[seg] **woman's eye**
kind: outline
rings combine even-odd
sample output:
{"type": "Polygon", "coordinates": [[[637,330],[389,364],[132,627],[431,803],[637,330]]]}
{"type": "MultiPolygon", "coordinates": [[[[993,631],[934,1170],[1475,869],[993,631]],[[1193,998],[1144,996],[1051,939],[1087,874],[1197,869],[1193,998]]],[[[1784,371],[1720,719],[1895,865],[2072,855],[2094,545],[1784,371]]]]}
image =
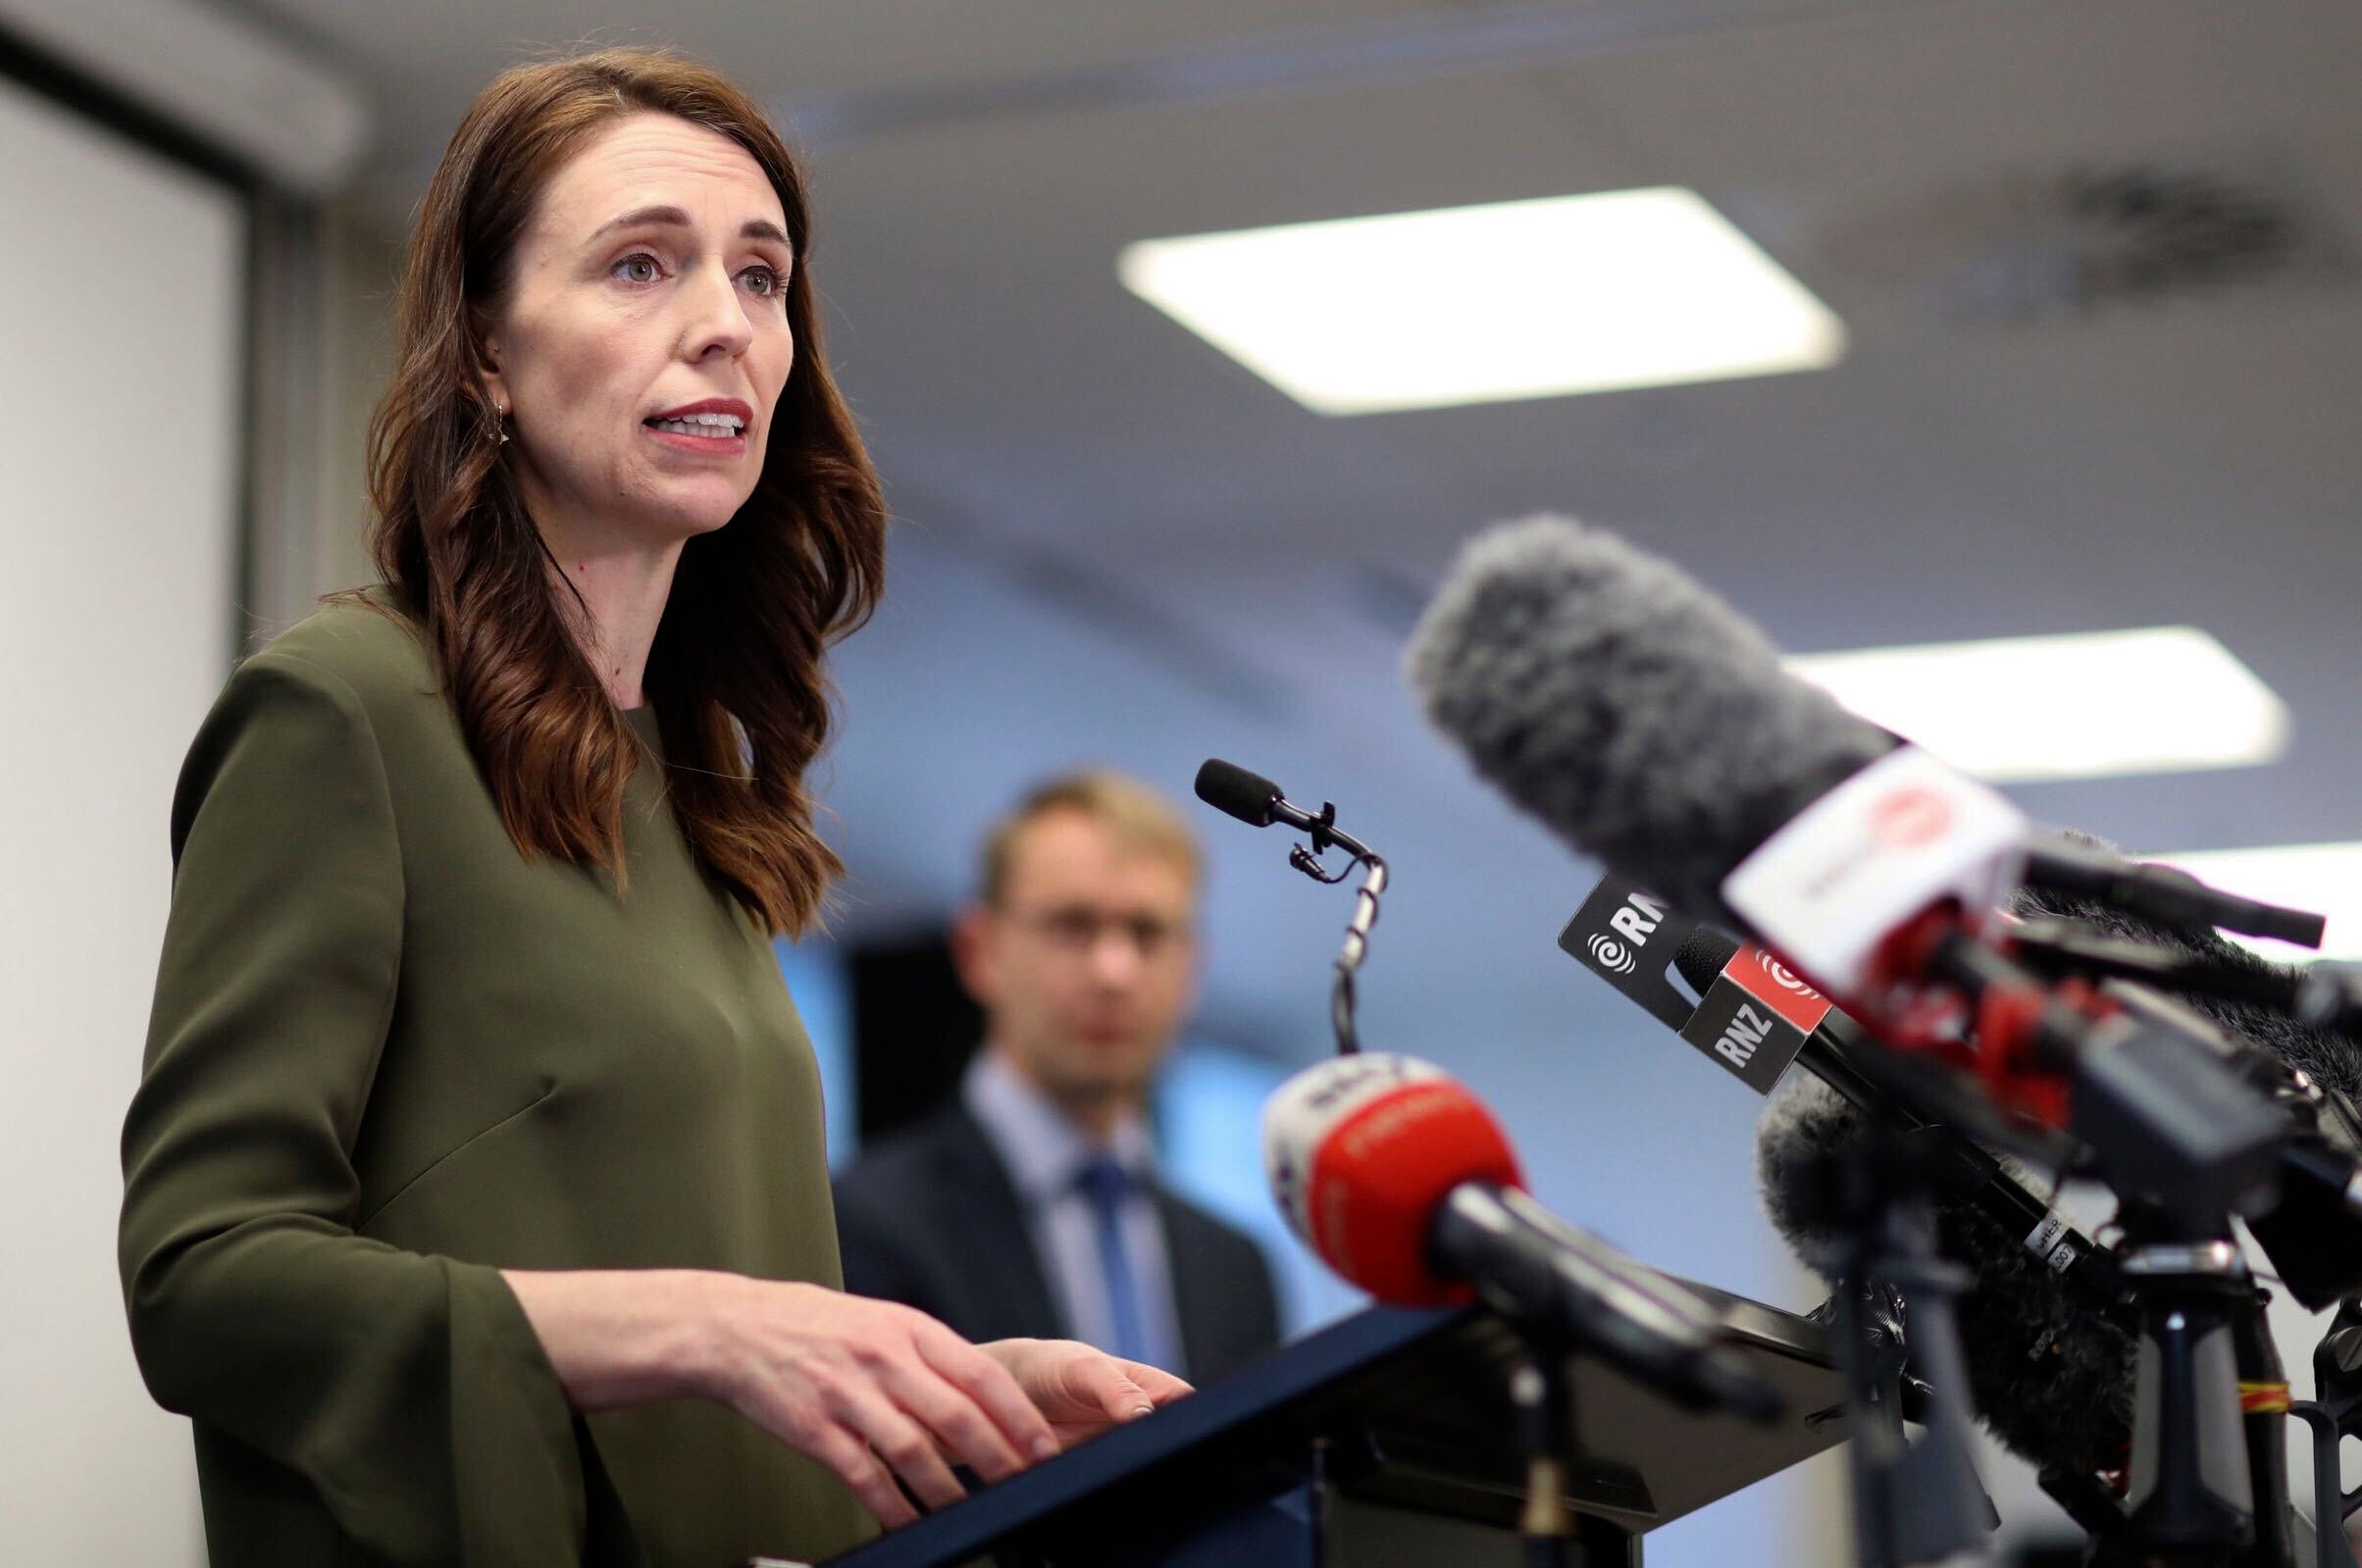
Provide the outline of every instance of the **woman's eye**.
{"type": "Polygon", "coordinates": [[[612,275],[626,281],[637,283],[648,283],[657,280],[660,270],[654,258],[644,253],[638,253],[618,261],[611,270],[612,275]]]}
{"type": "Polygon", "coordinates": [[[782,278],[776,271],[765,265],[757,265],[747,269],[744,276],[754,292],[765,297],[780,293],[784,286],[782,278]]]}

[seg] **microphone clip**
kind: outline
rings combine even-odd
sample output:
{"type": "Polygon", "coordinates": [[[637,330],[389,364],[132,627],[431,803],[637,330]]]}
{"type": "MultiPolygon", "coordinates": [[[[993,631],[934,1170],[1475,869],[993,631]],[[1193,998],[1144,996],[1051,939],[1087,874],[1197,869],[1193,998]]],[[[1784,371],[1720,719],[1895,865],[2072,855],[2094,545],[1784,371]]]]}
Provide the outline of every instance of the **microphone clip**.
{"type": "Polygon", "coordinates": [[[1322,885],[1334,885],[1344,880],[1366,856],[1366,850],[1349,850],[1350,857],[1345,865],[1333,873],[1327,871],[1319,859],[1333,845],[1346,841],[1334,830],[1336,807],[1325,800],[1317,816],[1307,815],[1300,825],[1310,838],[1309,847],[1300,844],[1291,847],[1289,864],[1322,885]]]}

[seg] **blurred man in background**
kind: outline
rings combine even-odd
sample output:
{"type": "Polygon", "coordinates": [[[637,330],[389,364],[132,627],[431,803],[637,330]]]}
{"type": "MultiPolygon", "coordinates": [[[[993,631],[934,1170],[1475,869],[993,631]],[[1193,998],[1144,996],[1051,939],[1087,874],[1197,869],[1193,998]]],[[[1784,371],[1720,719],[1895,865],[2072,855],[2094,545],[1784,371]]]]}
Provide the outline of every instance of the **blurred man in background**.
{"type": "Polygon", "coordinates": [[[1153,1079],[1180,1031],[1196,991],[1195,909],[1202,865],[1192,833],[1173,806],[1144,784],[1111,773],[1082,771],[1036,787],[986,838],[979,900],[957,917],[951,945],[961,981],[985,1013],[985,1039],[950,1105],[868,1149],[838,1184],[837,1209],[847,1290],[915,1305],[968,1337],[1071,1337],[1203,1383],[1218,1379],[1277,1341],[1277,1317],[1270,1269],[1253,1240],[1164,1189],[1156,1179],[1146,1112],[1153,1079]]]}

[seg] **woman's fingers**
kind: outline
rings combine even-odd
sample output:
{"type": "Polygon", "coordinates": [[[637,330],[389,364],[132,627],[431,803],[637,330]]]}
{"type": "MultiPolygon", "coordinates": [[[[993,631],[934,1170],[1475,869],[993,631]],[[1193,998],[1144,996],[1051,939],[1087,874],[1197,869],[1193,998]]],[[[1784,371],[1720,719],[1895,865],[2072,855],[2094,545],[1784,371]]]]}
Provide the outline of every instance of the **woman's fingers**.
{"type": "Polygon", "coordinates": [[[917,1520],[918,1514],[866,1442],[843,1427],[819,1417],[799,1439],[797,1433],[804,1423],[795,1423],[779,1436],[837,1474],[885,1530],[895,1530],[917,1520]]]}
{"type": "Polygon", "coordinates": [[[1152,1395],[1132,1374],[1135,1364],[1102,1354],[1075,1357],[1064,1369],[1064,1381],[1070,1395],[1081,1406],[1104,1413],[1109,1420],[1121,1423],[1152,1412],[1155,1404],[1152,1395]]]}
{"type": "Polygon", "coordinates": [[[942,1378],[989,1416],[1018,1453],[1040,1460],[1054,1455],[1060,1447],[1046,1419],[1012,1375],[989,1354],[938,1324],[929,1324],[915,1338],[923,1358],[942,1378]]]}
{"type": "Polygon", "coordinates": [[[1077,1342],[1010,1340],[987,1353],[921,1312],[809,1287],[780,1285],[748,1298],[759,1309],[731,1317],[719,1380],[725,1397],[784,1441],[834,1470],[885,1527],[894,1529],[917,1517],[897,1477],[925,1507],[947,1507],[966,1494],[950,1467],[963,1463],[987,1481],[1000,1481],[1060,1451],[1060,1440],[1132,1418],[1187,1388],[1152,1368],[1128,1366],[1077,1342]]]}
{"type": "Polygon", "coordinates": [[[830,1399],[841,1426],[859,1434],[869,1447],[930,1509],[948,1506],[967,1495],[926,1430],[871,1384],[853,1383],[835,1390],[830,1399]]]}
{"type": "Polygon", "coordinates": [[[996,1482],[1024,1469],[1027,1462],[993,1418],[971,1397],[921,1361],[889,1366],[880,1380],[885,1392],[939,1442],[950,1457],[974,1470],[985,1482],[996,1482]]]}
{"type": "Polygon", "coordinates": [[[1118,1363],[1132,1380],[1149,1397],[1155,1406],[1159,1408],[1175,1399],[1195,1391],[1194,1387],[1179,1377],[1148,1364],[1118,1359],[1118,1363]]]}

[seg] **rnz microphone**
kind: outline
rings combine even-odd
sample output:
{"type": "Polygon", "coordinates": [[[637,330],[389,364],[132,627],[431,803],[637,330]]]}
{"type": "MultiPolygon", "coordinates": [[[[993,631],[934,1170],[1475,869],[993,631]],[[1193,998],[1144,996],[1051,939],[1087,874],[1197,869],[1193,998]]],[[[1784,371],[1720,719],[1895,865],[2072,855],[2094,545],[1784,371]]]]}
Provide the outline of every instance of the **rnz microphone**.
{"type": "MultiPolygon", "coordinates": [[[[2125,1289],[2112,1254],[2100,1249],[2013,1174],[1997,1157],[1958,1131],[1926,1114],[1864,1069],[1880,1056],[1844,1014],[1831,1008],[1821,1019],[1795,1054],[1795,1062],[1839,1094],[1859,1112],[1915,1141],[1928,1154],[1942,1197],[1972,1204],[2066,1283],[2084,1307],[2103,1312],[2115,1309],[2125,1289]]],[[[1768,1000],[1780,988],[1803,989],[1767,953],[1737,942],[1720,931],[1702,925],[1685,938],[1673,961],[1684,980],[1705,993],[1720,980],[1768,1000]]],[[[1767,1159],[1763,1173],[1768,1199],[1786,1220],[1781,1229],[1820,1264],[1832,1240],[1819,1233],[1820,1207],[1801,1189],[1801,1176],[1767,1159]]]]}
{"type": "Polygon", "coordinates": [[[1651,1010],[1708,1060],[1771,1099],[1756,1134],[1758,1170],[1768,1216],[1800,1257],[1835,1282],[1843,1245],[1836,1203],[1822,1179],[1835,1155],[1862,1137],[1865,1121],[1880,1123],[1922,1149],[1944,1200],[1937,1212],[1941,1252],[1973,1265],[1974,1279],[1956,1306],[1972,1406],[2003,1443],[2037,1464],[2086,1476],[2119,1463],[2132,1437],[2133,1340],[2123,1319],[2124,1286],[2113,1254],[2094,1245],[1999,1160],[1911,1092],[1926,1086],[1891,1081],[1910,1061],[1864,1042],[1849,1021],[1760,948],[1669,913],[1648,936],[1678,943],[1671,966],[1703,1001],[1661,1010],[1672,990],[1650,972],[1606,966],[1582,938],[1628,905],[1633,889],[1611,875],[1586,901],[1561,945],[1651,1010]],[[1731,1028],[1753,1018],[1745,1052],[1729,1049],[1731,1028]]]}
{"type": "Polygon", "coordinates": [[[1320,1062],[1282,1084],[1264,1110],[1264,1153],[1274,1196],[1289,1225],[1331,1269],[1386,1305],[1428,1306],[1482,1301],[1542,1341],[1591,1354],[1689,1408],[1722,1408],[1765,1422],[1781,1414],[1781,1399],[1726,1342],[1719,1313],[1700,1296],[1547,1211],[1524,1191],[1519,1163],[1500,1126],[1466,1088],[1432,1064],[1403,1055],[1366,1053],[1320,1062]]]}

